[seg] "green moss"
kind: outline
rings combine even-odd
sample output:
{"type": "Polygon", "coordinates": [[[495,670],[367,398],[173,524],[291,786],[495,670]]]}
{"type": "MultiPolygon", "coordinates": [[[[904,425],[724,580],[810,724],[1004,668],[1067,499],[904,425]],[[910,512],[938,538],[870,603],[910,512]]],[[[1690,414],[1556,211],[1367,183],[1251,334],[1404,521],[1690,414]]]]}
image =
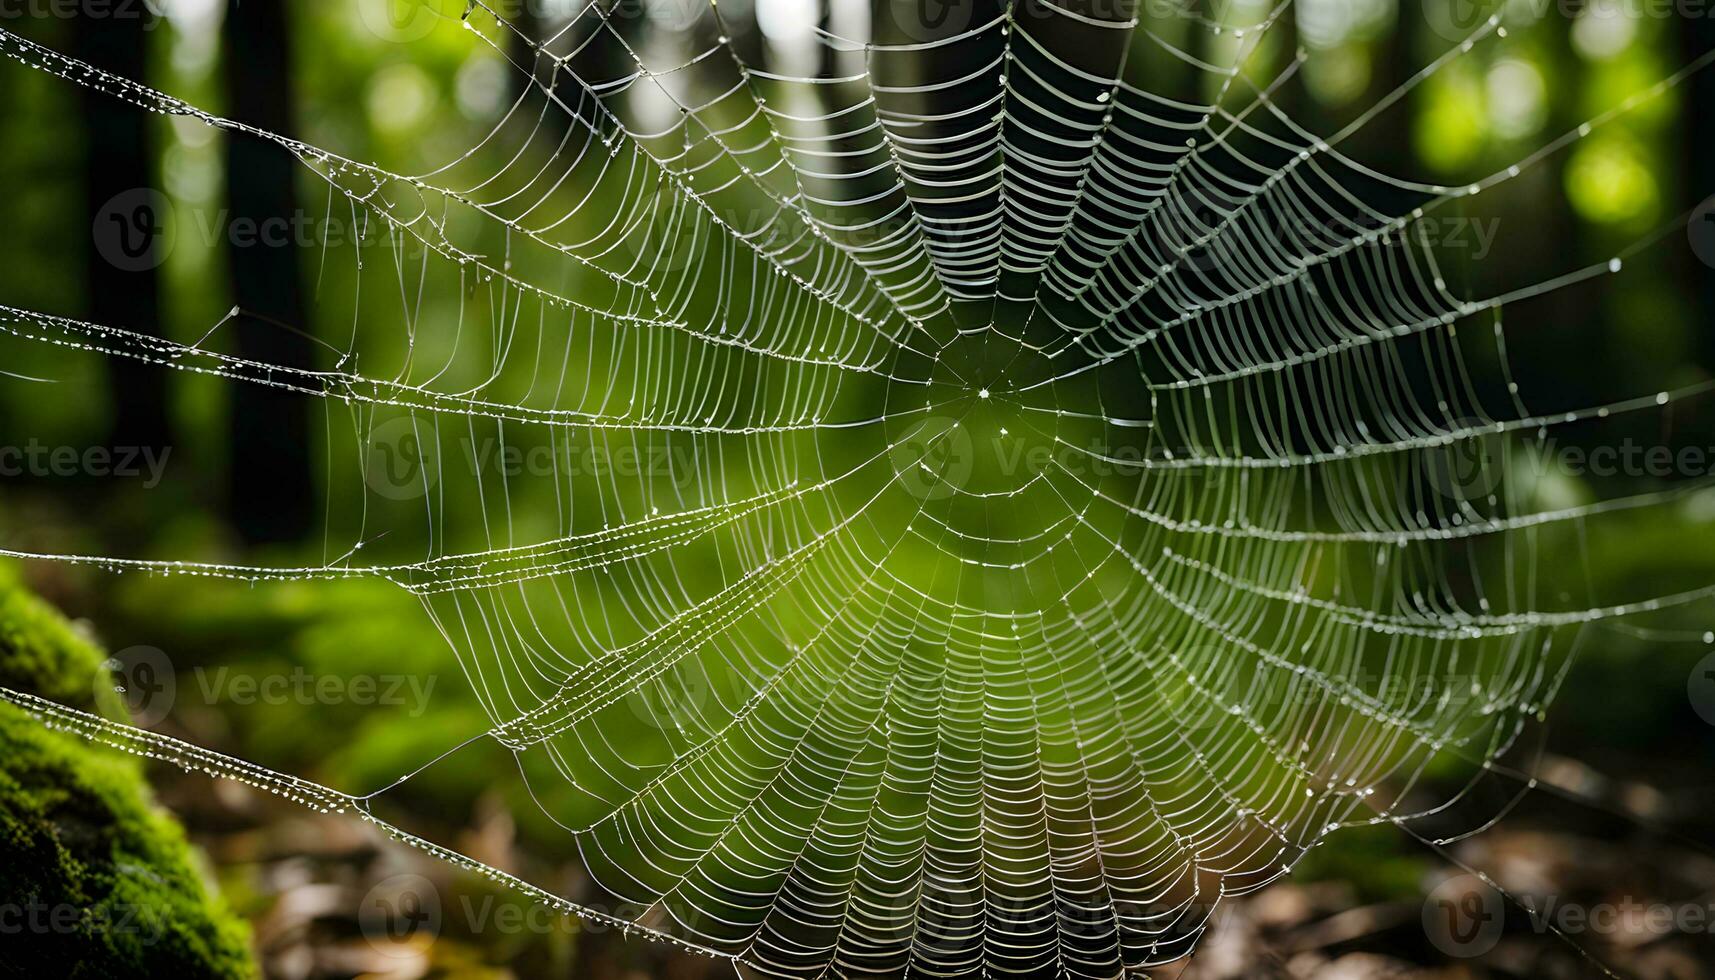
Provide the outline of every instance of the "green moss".
{"type": "MultiPolygon", "coordinates": [[[[255,975],[245,926],[202,884],[181,828],[151,801],[138,761],[44,727],[20,710],[0,703],[0,898],[0,975],[98,977],[110,976],[245,977],[255,975]]],[[[121,718],[125,711],[111,687],[102,651],[44,603],[22,590],[11,573],[0,570],[0,685],[39,694],[66,704],[121,718]]]]}
{"type": "Polygon", "coordinates": [[[123,702],[114,691],[105,666],[105,656],[99,647],[53,608],[21,587],[12,568],[0,566],[0,686],[29,692],[71,707],[93,710],[109,718],[124,718],[123,702]]]}

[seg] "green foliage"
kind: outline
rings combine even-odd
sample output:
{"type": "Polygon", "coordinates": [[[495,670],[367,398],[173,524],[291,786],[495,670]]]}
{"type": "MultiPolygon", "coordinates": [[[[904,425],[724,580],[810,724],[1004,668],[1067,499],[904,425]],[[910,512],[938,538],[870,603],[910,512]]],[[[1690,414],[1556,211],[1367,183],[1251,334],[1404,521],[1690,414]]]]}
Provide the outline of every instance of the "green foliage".
{"type": "Polygon", "coordinates": [[[1377,825],[1347,829],[1333,842],[1324,841],[1307,851],[1294,868],[1293,879],[1299,882],[1333,881],[1350,885],[1361,903],[1406,900],[1421,894],[1421,883],[1430,865],[1423,850],[1407,840],[1392,826],[1377,825]]]}
{"type": "MultiPolygon", "coordinates": [[[[0,896],[0,932],[6,935],[0,973],[19,976],[106,976],[243,977],[255,975],[245,926],[201,883],[181,828],[151,802],[137,760],[88,746],[74,737],[47,729],[13,706],[0,706],[0,824],[0,896]]],[[[94,703],[105,714],[124,714],[105,677],[104,654],[48,606],[21,589],[11,574],[0,574],[0,683],[81,707],[94,703]]]]}

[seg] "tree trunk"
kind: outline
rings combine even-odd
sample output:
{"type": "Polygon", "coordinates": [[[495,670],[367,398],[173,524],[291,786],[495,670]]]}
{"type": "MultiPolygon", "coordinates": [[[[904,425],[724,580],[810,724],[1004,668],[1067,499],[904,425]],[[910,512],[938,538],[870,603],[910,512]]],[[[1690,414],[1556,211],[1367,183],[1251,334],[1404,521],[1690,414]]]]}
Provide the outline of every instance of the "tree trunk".
{"type": "MultiPolygon", "coordinates": [[[[248,541],[259,543],[294,540],[309,532],[314,514],[308,398],[263,385],[239,385],[234,387],[230,421],[229,511],[235,527],[248,541]]],[[[274,238],[229,234],[228,251],[235,303],[243,313],[233,325],[239,357],[283,366],[313,367],[297,242],[289,235],[274,238]]],[[[276,132],[293,132],[293,72],[284,0],[236,0],[227,10],[223,31],[226,87],[230,114],[240,121],[276,132]]],[[[230,229],[252,229],[292,219],[298,212],[295,185],[298,163],[289,153],[271,143],[233,133],[227,140],[227,187],[230,229]]]]}
{"type": "MultiPolygon", "coordinates": [[[[1715,103],[1715,66],[1695,73],[1689,83],[1684,113],[1680,121],[1683,148],[1682,199],[1687,207],[1695,201],[1711,200],[1715,189],[1715,103]]],[[[1692,219],[1703,224],[1688,231],[1697,236],[1702,258],[1694,252],[1687,258],[1690,280],[1694,284],[1693,327],[1693,349],[1705,370],[1715,370],[1715,268],[1706,263],[1715,255],[1715,213],[1701,207],[1692,219]]],[[[1715,17],[1694,15],[1680,27],[1683,48],[1680,59],[1688,63],[1715,50],[1715,17]]]]}
{"type": "MultiPolygon", "coordinates": [[[[103,91],[80,87],[86,205],[83,227],[89,229],[90,243],[86,258],[87,317],[94,322],[161,337],[159,264],[165,260],[169,215],[155,185],[151,116],[103,91]]],[[[125,358],[107,358],[107,365],[116,408],[109,436],[113,446],[162,449],[171,446],[165,367],[125,358]]],[[[147,78],[147,44],[154,17],[138,4],[139,17],[113,17],[110,5],[88,0],[74,26],[73,54],[83,61],[131,80],[147,78]]]]}

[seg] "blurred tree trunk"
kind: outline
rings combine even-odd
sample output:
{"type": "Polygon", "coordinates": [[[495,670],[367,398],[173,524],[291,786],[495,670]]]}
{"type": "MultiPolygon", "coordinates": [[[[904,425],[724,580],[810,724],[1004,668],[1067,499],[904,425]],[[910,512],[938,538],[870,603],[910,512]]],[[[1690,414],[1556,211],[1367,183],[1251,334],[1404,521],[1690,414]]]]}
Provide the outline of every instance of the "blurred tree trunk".
{"type": "MultiPolygon", "coordinates": [[[[1400,0],[1396,5],[1395,25],[1376,55],[1381,61],[1374,67],[1373,99],[1385,98],[1410,82],[1430,61],[1424,52],[1424,36],[1428,13],[1422,5],[1400,0]]],[[[1410,146],[1411,132],[1418,110],[1420,90],[1415,88],[1399,100],[1387,115],[1391,120],[1388,138],[1405,140],[1399,145],[1410,146]]],[[[1432,57],[1442,52],[1435,51],[1432,57]]]]}
{"type": "MultiPolygon", "coordinates": [[[[86,269],[87,318],[97,323],[125,328],[149,336],[162,336],[158,264],[166,257],[161,237],[170,218],[155,187],[153,143],[150,133],[153,116],[105,92],[79,86],[84,157],[85,218],[81,227],[89,230],[86,269]]],[[[109,436],[113,446],[164,448],[172,444],[167,401],[166,368],[125,358],[106,358],[116,408],[109,436]]],[[[136,16],[117,17],[110,2],[83,0],[73,30],[72,55],[97,67],[130,79],[147,79],[147,44],[155,19],[142,3],[135,7],[136,16]]]]}
{"type": "MultiPolygon", "coordinates": [[[[295,540],[309,531],[314,514],[308,402],[305,397],[260,384],[234,386],[230,420],[229,513],[239,533],[253,543],[295,540]]],[[[235,303],[244,313],[234,324],[238,356],[283,366],[310,367],[314,364],[298,256],[299,244],[288,234],[283,240],[233,234],[227,244],[235,303]]],[[[239,120],[274,132],[294,132],[292,61],[284,0],[232,0],[223,27],[225,81],[229,114],[239,120]]],[[[298,213],[295,158],[272,143],[235,134],[227,138],[227,193],[231,228],[255,228],[293,219],[298,213]]]]}
{"type": "MultiPolygon", "coordinates": [[[[1397,0],[1393,27],[1382,39],[1367,46],[1372,68],[1368,92],[1341,110],[1338,126],[1343,126],[1411,83],[1414,77],[1449,46],[1444,42],[1438,46],[1428,34],[1428,9],[1413,0],[1397,0]]],[[[1368,162],[1384,162],[1383,169],[1408,170],[1416,164],[1414,148],[1416,121],[1423,107],[1421,86],[1413,86],[1354,137],[1348,150],[1368,162]]],[[[1377,187],[1378,203],[1387,213],[1400,213],[1417,203],[1416,195],[1385,191],[1377,187]]]]}
{"type": "MultiPolygon", "coordinates": [[[[1687,207],[1715,195],[1715,115],[1715,66],[1695,73],[1691,80],[1681,121],[1684,189],[1682,199],[1687,207]]],[[[1696,284],[1693,309],[1694,349],[1705,370],[1715,370],[1715,271],[1692,254],[1687,259],[1691,282],[1696,284]]],[[[1681,29],[1682,60],[1688,63],[1715,50],[1715,11],[1709,15],[1689,17],[1681,29]]],[[[1704,227],[1691,230],[1705,242],[1715,240],[1715,218],[1702,211],[1694,220],[1709,222],[1704,227]]]]}
{"type": "Polygon", "coordinates": [[[531,85],[533,79],[541,75],[536,45],[544,38],[542,22],[537,10],[540,0],[517,0],[509,7],[504,5],[496,9],[509,14],[513,31],[506,33],[507,57],[517,68],[508,72],[511,98],[515,99],[531,85]]]}

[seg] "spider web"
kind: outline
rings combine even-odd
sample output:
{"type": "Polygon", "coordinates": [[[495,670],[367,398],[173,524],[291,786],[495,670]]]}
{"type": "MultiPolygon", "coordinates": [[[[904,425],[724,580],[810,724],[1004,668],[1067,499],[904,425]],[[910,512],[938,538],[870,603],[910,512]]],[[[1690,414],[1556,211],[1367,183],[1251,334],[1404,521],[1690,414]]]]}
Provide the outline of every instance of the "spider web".
{"type": "Polygon", "coordinates": [[[1112,975],[1185,958],[1221,900],[1269,884],[1341,826],[1417,821],[1425,770],[1450,757],[1488,774],[1552,698],[1589,624],[1708,600],[1715,587],[1672,595],[1582,596],[1545,586],[1539,556],[1577,549],[1613,515],[1672,502],[1697,486],[1546,508],[1520,469],[1552,431],[1662,411],[1711,387],[1619,393],[1605,405],[1528,407],[1508,368],[1504,310],[1623,271],[1660,233],[1601,263],[1475,297],[1456,292],[1428,227],[1495,194],[1706,66],[1699,60],[1482,180],[1445,187],[1383,175],[1341,149],[1422,83],[1507,33],[1491,19],[1332,136],[1298,125],[1280,97],[1301,63],[1280,40],[1289,6],[1143,11],[1076,0],[957,4],[944,24],[881,18],[860,37],[821,26],[777,44],[711,6],[664,33],[633,3],[584,6],[538,42],[475,2],[460,19],[469,41],[507,59],[520,93],[482,139],[433,169],[402,174],[218,115],[0,29],[7,58],[144,108],[290,151],[364,237],[323,253],[322,307],[347,303],[352,335],[314,368],[271,364],[49,313],[0,306],[8,344],[53,346],[66,358],[126,358],[318,400],[329,425],[329,556],[302,568],[4,551],[108,569],[257,581],[382,577],[415,595],[453,648],[491,723],[456,750],[498,749],[575,847],[601,894],[578,904],[411,834],[375,812],[401,784],[353,795],[13,691],[2,695],[56,727],[368,820],[448,861],[507,881],[541,903],[779,975],[1112,975]],[[479,466],[460,447],[495,447],[479,466]]]}

